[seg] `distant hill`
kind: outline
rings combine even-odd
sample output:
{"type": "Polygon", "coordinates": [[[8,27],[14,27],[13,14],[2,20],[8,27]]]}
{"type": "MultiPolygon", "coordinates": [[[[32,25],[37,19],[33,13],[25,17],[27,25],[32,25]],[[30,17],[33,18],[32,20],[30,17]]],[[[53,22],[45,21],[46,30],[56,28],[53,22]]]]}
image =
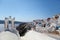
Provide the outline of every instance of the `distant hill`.
{"type": "MultiPolygon", "coordinates": [[[[19,24],[24,22],[15,21],[15,24],[19,24]]],[[[4,20],[0,20],[0,24],[4,24],[4,20]]],[[[11,23],[11,21],[8,22],[11,23]]]]}

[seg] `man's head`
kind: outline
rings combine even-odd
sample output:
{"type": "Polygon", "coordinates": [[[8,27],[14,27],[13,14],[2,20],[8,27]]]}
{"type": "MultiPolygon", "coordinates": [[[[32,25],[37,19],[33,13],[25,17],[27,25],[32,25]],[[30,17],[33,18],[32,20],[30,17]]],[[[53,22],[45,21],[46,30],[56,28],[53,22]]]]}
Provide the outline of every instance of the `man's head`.
{"type": "Polygon", "coordinates": [[[20,36],[24,36],[27,31],[27,26],[26,28],[27,23],[23,23],[21,24],[16,28],[19,32],[20,36]]]}

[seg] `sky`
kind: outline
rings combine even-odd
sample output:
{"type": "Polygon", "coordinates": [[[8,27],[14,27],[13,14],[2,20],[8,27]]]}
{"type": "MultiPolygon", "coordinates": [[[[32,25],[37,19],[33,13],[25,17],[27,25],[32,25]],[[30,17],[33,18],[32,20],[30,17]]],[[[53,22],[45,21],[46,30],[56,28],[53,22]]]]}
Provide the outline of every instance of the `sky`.
{"type": "Polygon", "coordinates": [[[26,22],[29,22],[36,19],[42,19],[46,18],[51,17],[57,14],[60,14],[60,0],[0,0],[0,20],[4,20],[5,17],[10,17],[8,16],[16,17],[14,18],[18,21],[26,22]]]}

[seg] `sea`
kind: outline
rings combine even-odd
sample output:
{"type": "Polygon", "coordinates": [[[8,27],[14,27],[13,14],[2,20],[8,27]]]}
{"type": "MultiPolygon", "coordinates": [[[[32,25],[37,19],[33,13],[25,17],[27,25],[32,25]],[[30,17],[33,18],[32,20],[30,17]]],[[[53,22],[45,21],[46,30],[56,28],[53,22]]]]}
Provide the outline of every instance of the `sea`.
{"type": "MultiPolygon", "coordinates": [[[[4,24],[0,24],[0,32],[4,30],[4,24]]],[[[19,24],[15,24],[15,27],[19,26],[19,24]]],[[[9,24],[9,27],[11,27],[11,24],[9,24]]]]}

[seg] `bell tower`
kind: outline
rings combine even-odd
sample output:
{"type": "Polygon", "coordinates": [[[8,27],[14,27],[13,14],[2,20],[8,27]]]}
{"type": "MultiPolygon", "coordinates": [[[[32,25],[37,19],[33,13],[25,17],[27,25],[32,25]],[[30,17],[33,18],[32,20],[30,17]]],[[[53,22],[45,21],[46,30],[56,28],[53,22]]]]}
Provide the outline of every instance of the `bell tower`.
{"type": "Polygon", "coordinates": [[[15,17],[13,18],[12,19],[10,15],[9,18],[5,17],[4,29],[9,29],[9,23],[10,25],[9,20],[11,23],[11,28],[15,28],[15,22],[14,24],[15,20],[15,17]]]}

